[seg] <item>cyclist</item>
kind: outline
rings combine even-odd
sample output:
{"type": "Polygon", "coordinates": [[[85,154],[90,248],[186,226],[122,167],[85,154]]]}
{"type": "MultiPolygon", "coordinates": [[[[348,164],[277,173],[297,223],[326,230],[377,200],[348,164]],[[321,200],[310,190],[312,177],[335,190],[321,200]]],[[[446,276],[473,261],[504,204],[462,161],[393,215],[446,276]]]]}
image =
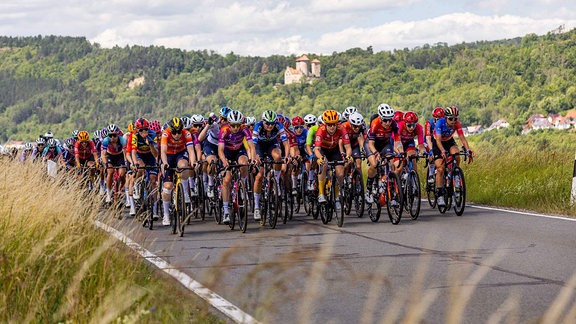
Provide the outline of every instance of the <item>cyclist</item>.
{"type": "MultiPolygon", "coordinates": [[[[445,202],[443,198],[444,193],[442,187],[444,179],[444,172],[445,168],[444,161],[449,151],[450,154],[458,153],[459,150],[454,138],[454,133],[456,132],[468,156],[468,163],[471,163],[473,158],[473,153],[470,149],[464,134],[461,123],[458,121],[459,109],[454,106],[449,106],[444,109],[444,113],[445,117],[438,120],[435,126],[435,140],[433,143],[434,157],[437,170],[436,176],[437,194],[437,202],[439,206],[445,206],[445,202]]],[[[456,160],[459,165],[460,160],[459,156],[456,156],[456,160]]]]}
{"type": "Polygon", "coordinates": [[[246,117],[246,126],[250,127],[249,128],[250,133],[252,133],[255,125],[256,123],[256,118],[252,116],[248,116],[250,117],[246,117]]]}
{"type": "Polygon", "coordinates": [[[55,139],[52,138],[47,141],[47,144],[42,153],[42,157],[43,161],[45,161],[49,160],[54,162],[58,162],[62,152],[60,148],[58,147],[55,139]]]}
{"type": "MultiPolygon", "coordinates": [[[[129,143],[132,165],[132,171],[136,174],[135,178],[137,179],[144,176],[145,171],[142,169],[138,170],[137,167],[156,167],[156,160],[158,156],[157,145],[154,139],[156,138],[156,133],[150,129],[150,124],[146,118],[139,118],[135,123],[135,127],[137,131],[131,138],[131,143],[129,143]]],[[[156,188],[158,171],[157,169],[148,169],[149,182],[152,189],[156,188]]],[[[153,210],[153,219],[154,221],[158,219],[158,215],[157,210],[153,210]]],[[[139,197],[139,193],[136,189],[132,196],[139,197]]],[[[152,206],[156,209],[156,203],[152,206]]]]}
{"type": "Polygon", "coordinates": [[[352,149],[352,155],[355,160],[356,166],[358,170],[361,170],[362,155],[364,150],[365,140],[367,132],[363,117],[359,112],[354,112],[348,116],[348,121],[342,124],[344,129],[348,135],[350,141],[350,145],[352,149]]]}
{"type": "Polygon", "coordinates": [[[398,124],[403,121],[404,113],[402,111],[398,110],[394,112],[394,118],[393,116],[394,121],[398,124]]]}
{"type": "MultiPolygon", "coordinates": [[[[423,127],[418,122],[418,115],[410,110],[403,115],[403,121],[398,124],[398,132],[394,136],[395,143],[398,147],[396,151],[399,152],[406,152],[406,158],[417,154],[415,139],[417,142],[419,152],[425,152],[424,143],[424,134],[423,127]]],[[[396,173],[400,176],[402,168],[398,168],[396,173]]],[[[417,171],[417,164],[413,163],[413,169],[417,171]]]]}
{"type": "MultiPolygon", "coordinates": [[[[125,138],[120,136],[120,130],[118,126],[114,124],[110,124],[107,128],[107,132],[108,136],[102,140],[101,153],[101,159],[103,163],[106,163],[106,197],[105,201],[108,203],[111,202],[112,184],[114,175],[114,171],[113,167],[123,167],[118,169],[118,182],[117,186],[118,190],[117,194],[120,194],[120,190],[124,187],[126,171],[126,147],[127,143],[125,138]]],[[[130,215],[135,215],[135,209],[133,197],[130,197],[130,215]]]]}
{"type": "Polygon", "coordinates": [[[352,106],[348,106],[350,107],[345,108],[344,113],[343,111],[342,116],[347,120],[345,121],[349,121],[349,117],[354,113],[358,112],[356,107],[352,106]]]}
{"type": "Polygon", "coordinates": [[[33,148],[32,144],[28,142],[26,143],[25,143],[23,152],[22,153],[20,156],[19,160],[20,162],[24,162],[31,159],[33,148]]]}
{"type": "MultiPolygon", "coordinates": [[[[189,130],[192,136],[194,145],[194,149],[197,162],[203,160],[202,150],[202,146],[198,138],[200,130],[204,127],[204,117],[199,114],[195,114],[190,117],[191,126],[189,130]]],[[[196,170],[191,170],[189,181],[190,188],[192,196],[197,196],[195,180],[196,180],[196,170]]]]}
{"type": "MultiPolygon", "coordinates": [[[[187,131],[183,129],[183,124],[179,117],[175,117],[168,123],[168,127],[163,131],[162,136],[160,150],[164,179],[162,192],[163,210],[163,225],[168,226],[170,225],[169,209],[172,196],[174,176],[174,171],[167,169],[176,167],[181,168],[186,168],[195,164],[195,155],[193,149],[193,144],[192,135],[187,131]]],[[[181,181],[184,188],[189,188],[188,182],[189,174],[188,169],[181,174],[181,181]]],[[[184,198],[186,202],[190,201],[188,190],[184,190],[184,198]]]]}
{"type": "MultiPolygon", "coordinates": [[[[277,121],[277,114],[271,110],[265,110],[262,115],[262,120],[255,125],[252,136],[252,140],[255,147],[256,154],[253,158],[256,163],[260,163],[262,158],[270,157],[275,161],[281,161],[282,155],[280,148],[280,141],[284,147],[285,152],[289,152],[290,148],[283,124],[277,121]]],[[[262,188],[264,173],[262,167],[255,178],[254,187],[254,220],[261,220],[260,209],[260,199],[262,188]]],[[[279,182],[280,173],[283,165],[277,164],[273,165],[275,179],[279,182]]]]}
{"type": "MultiPolygon", "coordinates": [[[[242,123],[244,119],[242,113],[236,110],[232,110],[228,115],[228,124],[223,126],[220,130],[218,149],[218,155],[223,167],[227,167],[231,161],[240,164],[247,164],[249,159],[256,153],[252,141],[252,137],[248,128],[243,127],[242,123]],[[249,146],[248,153],[244,146],[245,139],[249,146]]],[[[229,224],[230,220],[230,213],[229,209],[232,175],[230,171],[227,171],[223,179],[222,188],[222,195],[224,215],[223,220],[223,224],[229,224]]],[[[248,167],[243,165],[240,170],[242,180],[246,185],[247,181],[248,167]]]]}
{"type": "Polygon", "coordinates": [[[372,186],[377,173],[376,167],[382,156],[395,155],[394,146],[394,136],[398,131],[398,127],[396,123],[393,119],[395,112],[387,103],[383,103],[378,106],[378,116],[371,121],[367,136],[368,141],[365,147],[365,151],[368,156],[368,160],[369,164],[365,198],[366,203],[372,203],[372,186]]]}
{"type": "Polygon", "coordinates": [[[76,141],[73,137],[69,138],[64,141],[64,149],[62,152],[62,157],[61,162],[63,167],[67,170],[69,170],[74,167],[74,145],[76,141]]]}
{"type": "MultiPolygon", "coordinates": [[[[299,160],[304,162],[306,170],[308,171],[310,162],[308,159],[308,154],[306,150],[306,143],[308,131],[305,127],[305,123],[304,119],[300,116],[295,116],[292,120],[292,124],[294,132],[296,138],[298,155],[299,160]]],[[[297,183],[297,178],[299,174],[302,170],[294,168],[292,174],[292,181],[295,186],[297,183]]]]}
{"type": "MultiPolygon", "coordinates": [[[[318,202],[321,203],[326,202],[325,191],[325,187],[327,171],[327,164],[323,162],[337,161],[341,161],[344,156],[350,161],[352,160],[352,152],[348,135],[346,131],[339,123],[339,119],[338,112],[334,110],[327,110],[323,113],[322,118],[325,124],[318,127],[314,142],[314,151],[320,170],[318,176],[319,191],[318,202]],[[346,152],[341,152],[339,144],[341,140],[346,152]]],[[[337,165],[335,169],[338,185],[335,193],[338,198],[339,194],[338,188],[343,186],[344,165],[337,165]]],[[[336,199],[336,210],[341,210],[339,199],[336,199]]]]}
{"type": "Polygon", "coordinates": [[[46,141],[43,137],[39,137],[36,141],[36,147],[34,147],[32,152],[31,154],[31,158],[32,160],[36,160],[37,158],[41,157],[42,153],[43,152],[46,145],[46,141]]]}
{"type": "Polygon", "coordinates": [[[214,113],[210,115],[206,124],[198,136],[198,140],[203,144],[203,153],[206,159],[206,163],[203,168],[203,172],[204,176],[207,180],[207,186],[205,182],[205,188],[207,188],[207,195],[210,199],[214,197],[214,174],[213,172],[215,168],[208,168],[209,164],[218,163],[218,141],[221,127],[228,123],[227,118],[228,114],[233,110],[230,108],[225,106],[220,109],[218,118],[214,113]]]}
{"type": "MultiPolygon", "coordinates": [[[[429,162],[430,162],[428,166],[429,170],[429,174],[433,175],[436,171],[436,167],[434,161],[433,152],[433,148],[435,140],[434,138],[435,124],[439,119],[444,117],[444,108],[440,107],[436,107],[432,113],[432,119],[427,120],[425,124],[424,130],[427,148],[428,158],[429,162]]],[[[428,181],[428,185],[433,185],[435,180],[431,178],[428,181]]]]}
{"type": "MultiPolygon", "coordinates": [[[[76,166],[79,168],[84,166],[91,167],[96,165],[97,169],[99,166],[98,157],[94,142],[90,140],[89,135],[87,131],[80,131],[78,135],[78,141],[75,142],[74,147],[74,154],[76,162],[76,166]]],[[[90,171],[93,176],[95,170],[91,169],[90,171]]]]}

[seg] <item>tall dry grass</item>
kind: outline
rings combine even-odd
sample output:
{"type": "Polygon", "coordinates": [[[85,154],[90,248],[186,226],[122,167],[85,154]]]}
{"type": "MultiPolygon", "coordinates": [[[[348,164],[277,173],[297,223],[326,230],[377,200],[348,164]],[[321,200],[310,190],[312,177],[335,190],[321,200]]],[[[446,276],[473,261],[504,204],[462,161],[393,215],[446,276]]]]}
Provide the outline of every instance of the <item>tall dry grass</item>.
{"type": "Polygon", "coordinates": [[[159,275],[116,240],[94,226],[93,221],[99,214],[99,199],[86,194],[78,184],[66,177],[60,177],[56,180],[48,179],[42,166],[38,164],[2,160],[0,174],[0,271],[0,322],[43,322],[104,323],[114,321],[129,322],[217,322],[215,318],[208,314],[206,305],[182,289],[175,288],[171,281],[159,280],[159,275]]]}

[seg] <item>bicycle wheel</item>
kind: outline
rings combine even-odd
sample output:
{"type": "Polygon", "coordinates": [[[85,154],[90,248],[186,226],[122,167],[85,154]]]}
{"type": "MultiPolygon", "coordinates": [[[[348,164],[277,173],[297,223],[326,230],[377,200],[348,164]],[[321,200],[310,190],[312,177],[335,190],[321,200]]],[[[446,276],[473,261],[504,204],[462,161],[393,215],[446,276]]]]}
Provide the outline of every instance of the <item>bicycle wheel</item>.
{"type": "Polygon", "coordinates": [[[269,192],[268,197],[268,205],[267,210],[269,217],[268,223],[271,228],[275,228],[277,224],[278,217],[282,208],[281,199],[280,201],[281,196],[280,195],[278,183],[274,177],[272,176],[269,181],[270,181],[270,185],[268,188],[269,192]]]}
{"type": "Polygon", "coordinates": [[[308,194],[308,173],[305,169],[302,173],[301,177],[300,186],[300,190],[302,197],[302,203],[304,207],[305,214],[307,215],[311,215],[311,204],[309,203],[308,194]]]}
{"type": "Polygon", "coordinates": [[[364,186],[361,172],[356,169],[352,177],[352,181],[351,186],[352,184],[351,200],[353,205],[356,212],[357,217],[361,218],[363,215],[365,207],[365,199],[364,201],[365,193],[364,186]]]}
{"type": "Polygon", "coordinates": [[[182,237],[184,233],[184,229],[186,221],[186,204],[184,198],[184,192],[185,188],[180,182],[177,187],[176,214],[176,226],[179,236],[182,237]]]}
{"type": "Polygon", "coordinates": [[[204,185],[201,177],[197,176],[195,184],[196,186],[196,190],[197,194],[196,199],[196,205],[195,207],[197,208],[196,215],[203,221],[205,220],[206,212],[207,201],[206,196],[204,190],[204,185]]]}
{"type": "Polygon", "coordinates": [[[332,183],[331,194],[331,199],[330,199],[333,205],[334,203],[335,204],[337,200],[339,200],[340,206],[340,210],[336,209],[334,205],[332,214],[336,217],[337,226],[342,228],[344,221],[344,212],[345,196],[344,192],[340,192],[340,193],[337,198],[336,195],[336,191],[337,181],[333,181],[332,183]]]}
{"type": "Polygon", "coordinates": [[[214,218],[216,223],[220,225],[221,223],[222,225],[223,207],[222,202],[220,198],[221,194],[220,195],[221,185],[220,181],[217,176],[214,181],[214,187],[213,198],[210,198],[211,209],[213,212],[214,218]]]}
{"type": "Polygon", "coordinates": [[[156,203],[156,198],[158,194],[158,190],[156,187],[155,189],[148,191],[146,196],[145,199],[146,210],[145,214],[145,218],[143,224],[144,227],[148,227],[151,231],[153,228],[153,216],[154,206],[156,203]]]}
{"type": "Polygon", "coordinates": [[[407,183],[407,194],[404,198],[408,207],[408,210],[412,219],[415,220],[418,218],[420,209],[421,201],[421,195],[419,175],[415,170],[411,170],[408,176],[407,183]]]}
{"type": "Polygon", "coordinates": [[[466,188],[464,175],[462,169],[459,167],[455,167],[453,171],[453,177],[452,175],[453,183],[453,191],[454,209],[457,216],[461,216],[463,213],[465,208],[466,192],[466,188]]]}
{"type": "Polygon", "coordinates": [[[403,210],[402,188],[401,187],[400,180],[397,174],[393,172],[388,172],[388,178],[386,188],[386,195],[387,201],[386,205],[389,218],[391,220],[392,224],[396,225],[400,222],[403,210]]]}
{"type": "Polygon", "coordinates": [[[243,181],[239,179],[238,184],[236,196],[236,199],[234,203],[235,214],[237,215],[238,225],[240,230],[245,233],[247,229],[248,219],[248,201],[246,189],[243,181]]]}
{"type": "Polygon", "coordinates": [[[431,208],[436,208],[436,203],[437,203],[435,194],[436,188],[435,180],[433,176],[429,176],[429,177],[426,184],[426,190],[427,200],[431,208]],[[432,180],[430,180],[430,177],[432,177],[432,180]]]}
{"type": "Polygon", "coordinates": [[[281,216],[283,224],[286,224],[289,217],[290,211],[290,205],[289,196],[291,196],[287,187],[288,186],[288,182],[284,179],[284,175],[280,177],[279,186],[283,203],[283,208],[281,212],[281,216]]]}

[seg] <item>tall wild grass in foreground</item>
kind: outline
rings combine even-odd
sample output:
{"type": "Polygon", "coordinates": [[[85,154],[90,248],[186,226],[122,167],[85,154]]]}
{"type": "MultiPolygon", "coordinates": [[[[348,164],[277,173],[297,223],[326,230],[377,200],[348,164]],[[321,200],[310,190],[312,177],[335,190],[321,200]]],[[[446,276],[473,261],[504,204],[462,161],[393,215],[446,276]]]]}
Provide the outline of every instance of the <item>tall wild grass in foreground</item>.
{"type": "Polygon", "coordinates": [[[476,154],[475,161],[471,164],[462,163],[467,182],[467,201],[489,205],[531,210],[546,213],[552,213],[576,216],[576,209],[570,205],[570,199],[576,149],[575,134],[563,131],[535,131],[523,136],[505,137],[498,133],[486,134],[470,137],[469,141],[476,154]]]}
{"type": "Polygon", "coordinates": [[[97,198],[84,195],[78,184],[49,180],[44,176],[45,172],[40,165],[2,160],[0,174],[0,284],[0,322],[43,322],[104,323],[114,321],[147,323],[152,322],[216,322],[215,318],[207,314],[206,307],[199,299],[175,285],[171,280],[159,280],[158,274],[119,242],[94,226],[92,221],[97,217],[99,208],[97,198]]]}

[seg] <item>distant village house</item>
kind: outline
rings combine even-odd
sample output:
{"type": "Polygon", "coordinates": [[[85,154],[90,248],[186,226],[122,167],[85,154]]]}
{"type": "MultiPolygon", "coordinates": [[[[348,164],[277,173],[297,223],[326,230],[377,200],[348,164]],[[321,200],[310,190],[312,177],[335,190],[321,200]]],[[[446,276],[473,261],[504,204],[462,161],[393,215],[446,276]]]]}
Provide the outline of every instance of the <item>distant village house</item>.
{"type": "Polygon", "coordinates": [[[304,55],[296,59],[296,68],[288,67],[286,69],[284,79],[284,84],[289,85],[287,84],[306,82],[311,82],[315,79],[321,77],[321,68],[319,59],[314,59],[311,63],[309,59],[306,55],[304,55]],[[308,68],[310,63],[310,69],[308,68]]]}

